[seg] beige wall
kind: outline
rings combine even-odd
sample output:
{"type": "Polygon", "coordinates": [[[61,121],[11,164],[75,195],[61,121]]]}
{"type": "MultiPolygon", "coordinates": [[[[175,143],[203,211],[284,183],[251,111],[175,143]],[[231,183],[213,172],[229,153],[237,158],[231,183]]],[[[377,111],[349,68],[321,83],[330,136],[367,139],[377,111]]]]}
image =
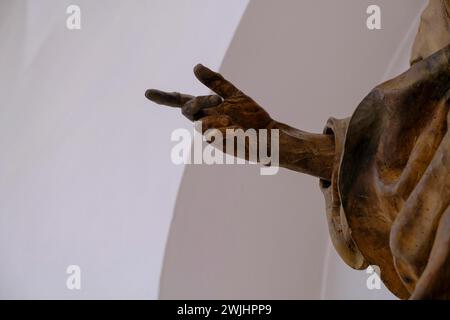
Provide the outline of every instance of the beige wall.
{"type": "MultiPolygon", "coordinates": [[[[224,298],[285,299],[322,298],[394,298],[386,289],[370,291],[366,288],[367,274],[363,271],[353,271],[345,266],[330,247],[324,211],[324,203],[316,179],[282,169],[276,176],[260,176],[258,166],[217,166],[195,165],[186,167],[180,188],[166,251],[160,287],[160,298],[224,298]]],[[[297,0],[253,0],[248,7],[226,56],[221,70],[223,74],[264,106],[275,119],[308,131],[320,132],[329,116],[344,117],[350,115],[362,98],[379,82],[407,67],[409,49],[415,26],[414,21],[424,4],[424,0],[379,0],[375,1],[347,0],[337,1],[297,0]],[[382,30],[370,31],[365,27],[366,9],[369,4],[380,4],[382,11],[382,30]]]]}

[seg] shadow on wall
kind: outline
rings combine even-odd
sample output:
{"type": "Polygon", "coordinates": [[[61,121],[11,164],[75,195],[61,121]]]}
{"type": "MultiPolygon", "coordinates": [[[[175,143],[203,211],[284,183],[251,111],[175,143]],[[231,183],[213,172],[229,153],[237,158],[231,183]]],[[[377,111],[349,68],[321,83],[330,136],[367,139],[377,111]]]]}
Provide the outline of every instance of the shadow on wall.
{"type": "MultiPolygon", "coordinates": [[[[371,291],[366,288],[367,273],[348,269],[334,253],[327,258],[328,236],[323,198],[316,179],[282,169],[275,176],[260,176],[258,165],[193,165],[186,167],[179,193],[167,246],[160,287],[160,299],[196,298],[217,299],[246,299],[394,298],[386,289],[371,291]]],[[[397,47],[423,4],[424,0],[378,1],[382,9],[382,30],[370,31],[365,27],[366,9],[370,2],[357,0],[333,1],[280,1],[261,0],[250,2],[223,63],[222,73],[269,111],[273,118],[308,131],[321,132],[328,116],[345,117],[351,114],[359,102],[381,79],[397,47]]]]}

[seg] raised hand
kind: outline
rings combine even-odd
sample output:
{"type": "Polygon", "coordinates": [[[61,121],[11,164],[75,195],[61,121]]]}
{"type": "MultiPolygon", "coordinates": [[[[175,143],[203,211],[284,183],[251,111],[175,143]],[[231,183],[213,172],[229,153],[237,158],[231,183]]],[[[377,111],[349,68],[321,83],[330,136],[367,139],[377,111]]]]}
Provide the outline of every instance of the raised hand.
{"type": "Polygon", "coordinates": [[[197,79],[217,94],[197,97],[176,92],[169,93],[158,90],[152,89],[147,90],[145,94],[147,98],[156,103],[172,107],[181,108],[182,114],[192,121],[201,121],[203,132],[209,129],[218,129],[225,135],[226,129],[241,129],[245,130],[250,128],[257,129],[264,129],[273,121],[267,112],[254,101],[228,81],[221,75],[199,64],[194,69],[194,73],[197,79]]]}
{"type": "MultiPolygon", "coordinates": [[[[316,176],[327,180],[331,179],[331,174],[334,163],[334,140],[331,135],[313,134],[299,130],[273,120],[265,110],[221,75],[199,64],[194,69],[194,74],[201,82],[218,95],[212,95],[195,97],[190,95],[175,92],[169,93],[153,89],[146,90],[146,97],[156,103],[172,107],[181,108],[182,114],[192,121],[201,120],[203,133],[209,129],[218,129],[225,138],[227,129],[256,129],[274,129],[279,131],[279,165],[288,169],[316,176]]],[[[236,155],[234,150],[222,150],[230,154],[236,155]]],[[[269,144],[266,149],[271,150],[269,144]]],[[[223,148],[227,145],[222,143],[223,148]]]]}

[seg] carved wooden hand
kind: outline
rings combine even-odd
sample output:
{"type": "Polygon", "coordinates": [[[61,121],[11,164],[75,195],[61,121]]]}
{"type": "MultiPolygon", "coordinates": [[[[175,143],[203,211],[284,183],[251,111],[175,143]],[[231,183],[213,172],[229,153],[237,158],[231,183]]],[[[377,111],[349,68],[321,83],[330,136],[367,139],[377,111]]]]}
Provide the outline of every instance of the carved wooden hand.
{"type": "Polygon", "coordinates": [[[216,129],[221,131],[224,137],[227,129],[279,129],[279,154],[280,166],[293,170],[319,177],[326,180],[330,180],[334,159],[334,139],[329,135],[308,133],[288,126],[273,120],[265,110],[251,98],[238,89],[221,75],[199,64],[194,69],[194,73],[197,79],[217,94],[197,97],[176,92],[169,93],[153,89],[146,90],[146,97],[156,103],[172,107],[181,108],[182,114],[192,121],[201,121],[203,134],[207,129],[216,129]]]}
{"type": "Polygon", "coordinates": [[[195,77],[218,95],[211,95],[195,97],[190,95],[178,93],[168,93],[153,89],[147,90],[146,95],[147,98],[159,104],[181,108],[182,114],[192,121],[202,120],[203,131],[213,128],[225,132],[226,129],[264,129],[273,121],[267,112],[254,101],[219,74],[199,64],[194,69],[195,77]]]}

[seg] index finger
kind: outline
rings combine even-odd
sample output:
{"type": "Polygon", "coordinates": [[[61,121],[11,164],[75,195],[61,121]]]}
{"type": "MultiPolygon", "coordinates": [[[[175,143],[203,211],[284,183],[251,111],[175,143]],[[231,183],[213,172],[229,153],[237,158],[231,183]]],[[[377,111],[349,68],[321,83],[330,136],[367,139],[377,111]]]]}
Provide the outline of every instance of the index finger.
{"type": "Polygon", "coordinates": [[[234,85],[224,78],[221,74],[217,73],[202,65],[198,64],[194,69],[194,73],[198,80],[208,87],[213,91],[219,95],[224,98],[229,98],[241,92],[234,85]]]}
{"type": "Polygon", "coordinates": [[[190,100],[194,98],[194,96],[183,94],[176,92],[171,92],[171,93],[158,90],[154,89],[150,89],[146,91],[145,96],[150,100],[158,104],[164,105],[172,107],[176,107],[180,108],[186,103],[190,100]]]}

